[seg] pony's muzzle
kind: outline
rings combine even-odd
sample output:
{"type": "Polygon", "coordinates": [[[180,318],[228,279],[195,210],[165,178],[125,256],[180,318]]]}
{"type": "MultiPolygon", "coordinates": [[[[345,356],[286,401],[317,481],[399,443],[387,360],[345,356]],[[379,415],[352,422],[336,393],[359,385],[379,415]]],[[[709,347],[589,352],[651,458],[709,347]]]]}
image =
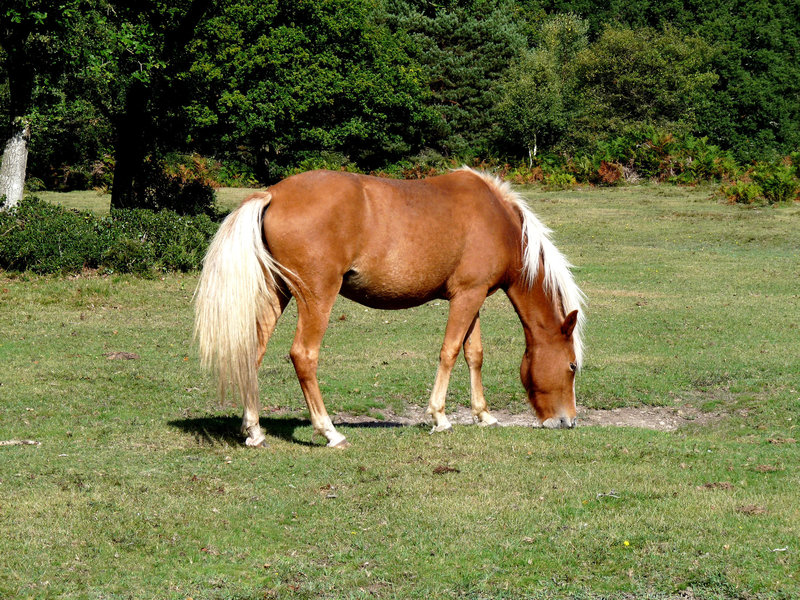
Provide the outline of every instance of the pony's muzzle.
{"type": "Polygon", "coordinates": [[[541,422],[541,426],[548,429],[570,429],[575,427],[577,423],[577,417],[572,418],[565,416],[553,417],[541,422]]]}

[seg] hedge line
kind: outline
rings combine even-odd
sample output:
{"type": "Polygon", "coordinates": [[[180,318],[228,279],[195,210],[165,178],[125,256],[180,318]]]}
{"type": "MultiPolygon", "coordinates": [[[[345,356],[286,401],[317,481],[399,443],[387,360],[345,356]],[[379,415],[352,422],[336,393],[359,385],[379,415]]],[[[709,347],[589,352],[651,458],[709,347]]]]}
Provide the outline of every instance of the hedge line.
{"type": "MultiPolygon", "coordinates": [[[[686,185],[718,183],[717,197],[732,203],[769,204],[800,200],[800,152],[794,152],[779,160],[745,163],[737,162],[732,154],[709,142],[707,138],[699,138],[688,134],[677,136],[668,131],[650,127],[642,127],[598,143],[594,152],[571,155],[548,153],[540,154],[522,163],[510,164],[501,161],[445,157],[434,151],[428,151],[372,173],[380,176],[413,179],[437,175],[466,164],[490,171],[516,184],[541,184],[548,190],[568,189],[577,185],[611,186],[650,181],[686,185]]],[[[301,163],[298,168],[286,171],[286,176],[314,168],[363,172],[344,155],[330,152],[321,152],[316,156],[301,163]]]]}
{"type": "Polygon", "coordinates": [[[100,217],[92,213],[66,209],[29,196],[11,210],[0,212],[0,268],[9,271],[30,271],[38,274],[75,273],[87,268],[98,269],[104,273],[132,273],[151,275],[158,271],[187,271],[200,268],[205,251],[218,226],[211,218],[205,215],[185,216],[166,210],[157,212],[141,209],[111,211],[110,216],[100,217]]]}

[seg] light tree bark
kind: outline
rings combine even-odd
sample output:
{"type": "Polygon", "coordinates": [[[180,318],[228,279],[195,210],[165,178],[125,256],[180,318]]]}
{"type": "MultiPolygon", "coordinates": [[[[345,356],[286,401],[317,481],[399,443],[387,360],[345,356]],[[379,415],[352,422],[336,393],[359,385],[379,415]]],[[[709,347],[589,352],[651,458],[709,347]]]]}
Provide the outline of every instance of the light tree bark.
{"type": "Polygon", "coordinates": [[[537,154],[538,149],[537,140],[537,136],[538,135],[534,134],[533,147],[528,146],[529,160],[529,168],[533,168],[533,162],[534,158],[537,154]]]}
{"type": "Polygon", "coordinates": [[[30,139],[30,124],[26,119],[15,119],[11,137],[7,140],[2,157],[2,162],[0,166],[0,200],[5,198],[5,202],[0,205],[0,209],[5,210],[13,207],[22,199],[26,174],[28,151],[28,143],[30,139]]]}

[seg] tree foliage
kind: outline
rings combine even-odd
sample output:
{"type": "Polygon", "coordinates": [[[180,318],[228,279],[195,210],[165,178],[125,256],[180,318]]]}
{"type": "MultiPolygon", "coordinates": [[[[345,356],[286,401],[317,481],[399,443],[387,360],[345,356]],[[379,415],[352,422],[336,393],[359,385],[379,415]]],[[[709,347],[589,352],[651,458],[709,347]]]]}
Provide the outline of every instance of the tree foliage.
{"type": "Polygon", "coordinates": [[[41,0],[8,0],[0,9],[0,74],[2,78],[2,90],[0,94],[0,127],[2,143],[5,147],[0,168],[0,197],[8,196],[9,205],[16,203],[21,196],[28,156],[28,146],[31,128],[36,131],[40,128],[43,118],[53,106],[59,105],[59,80],[74,66],[72,50],[76,41],[72,25],[78,20],[82,4],[81,0],[67,0],[57,3],[41,0]]]}
{"type": "Polygon", "coordinates": [[[588,0],[297,0],[289,3],[276,0],[144,0],[134,3],[111,0],[7,0],[0,11],[0,118],[6,130],[21,116],[31,121],[29,172],[48,186],[108,185],[112,173],[115,207],[134,205],[152,191],[146,180],[169,152],[213,156],[268,183],[295,168],[314,165],[373,170],[417,156],[420,161],[488,157],[516,159],[533,150],[600,156],[599,146],[615,139],[633,139],[655,130],[688,139],[704,139],[743,160],[783,155],[800,148],[800,25],[794,0],[723,0],[713,3],[637,0],[612,4],[588,0]]]}
{"type": "Polygon", "coordinates": [[[658,31],[668,28],[703,39],[714,51],[709,69],[718,75],[711,101],[697,109],[697,129],[716,143],[732,150],[742,159],[748,160],[776,154],[786,154],[800,147],[800,60],[800,22],[796,0],[720,0],[713,2],[667,0],[658,3],[647,0],[632,0],[622,3],[591,0],[524,0],[532,9],[550,12],[574,12],[587,18],[590,24],[590,38],[597,39],[609,24],[623,25],[632,29],[651,28],[658,31]]]}
{"type": "Polygon", "coordinates": [[[192,64],[187,75],[197,93],[185,109],[191,124],[191,136],[206,150],[213,148],[201,140],[218,140],[229,154],[245,145],[245,159],[256,163],[258,176],[268,180],[279,174],[279,169],[322,151],[341,151],[366,166],[376,165],[388,158],[397,158],[419,149],[426,116],[420,101],[424,92],[419,69],[387,28],[375,20],[372,5],[368,0],[331,0],[327,2],[300,0],[296,2],[231,2],[220,14],[204,24],[192,51],[192,64]]]}
{"type": "Polygon", "coordinates": [[[509,0],[490,0],[467,2],[446,1],[434,4],[420,0],[387,0],[384,17],[395,33],[406,45],[411,55],[420,67],[424,84],[427,90],[426,105],[435,115],[433,126],[426,133],[426,144],[451,156],[486,155],[499,136],[497,107],[500,97],[498,82],[510,65],[526,47],[526,41],[514,3],[509,0]]]}
{"type": "Polygon", "coordinates": [[[649,28],[633,29],[609,26],[605,28],[599,38],[575,57],[575,78],[585,108],[577,118],[575,140],[576,144],[589,144],[624,132],[632,128],[653,125],[679,132],[696,130],[698,112],[704,111],[711,98],[718,76],[710,70],[711,50],[703,40],[695,36],[686,36],[673,29],[659,31],[649,28]]]}
{"type": "Polygon", "coordinates": [[[527,150],[531,159],[537,154],[540,145],[546,148],[555,146],[565,135],[570,125],[579,113],[579,105],[576,92],[574,66],[576,56],[586,47],[588,23],[573,14],[558,14],[544,20],[536,32],[537,47],[525,51],[521,57],[507,72],[501,84],[502,94],[498,109],[504,130],[509,139],[522,144],[527,150]]]}

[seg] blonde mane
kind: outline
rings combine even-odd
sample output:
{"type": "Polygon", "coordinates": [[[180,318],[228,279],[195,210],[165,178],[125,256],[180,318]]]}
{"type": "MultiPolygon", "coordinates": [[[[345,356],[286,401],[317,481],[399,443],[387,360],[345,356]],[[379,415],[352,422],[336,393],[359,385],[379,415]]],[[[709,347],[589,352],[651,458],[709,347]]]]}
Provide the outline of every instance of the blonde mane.
{"type": "Polygon", "coordinates": [[[528,286],[533,286],[539,274],[540,258],[544,269],[543,282],[545,291],[551,298],[555,306],[566,315],[574,310],[578,310],[578,321],[573,333],[574,348],[578,367],[583,363],[583,329],[585,321],[585,296],[576,283],[571,271],[572,266],[562,253],[555,247],[550,238],[551,230],[537,218],[521,195],[514,191],[509,183],[493,175],[464,166],[460,169],[477,175],[505,201],[517,208],[522,216],[523,277],[528,286]]]}

